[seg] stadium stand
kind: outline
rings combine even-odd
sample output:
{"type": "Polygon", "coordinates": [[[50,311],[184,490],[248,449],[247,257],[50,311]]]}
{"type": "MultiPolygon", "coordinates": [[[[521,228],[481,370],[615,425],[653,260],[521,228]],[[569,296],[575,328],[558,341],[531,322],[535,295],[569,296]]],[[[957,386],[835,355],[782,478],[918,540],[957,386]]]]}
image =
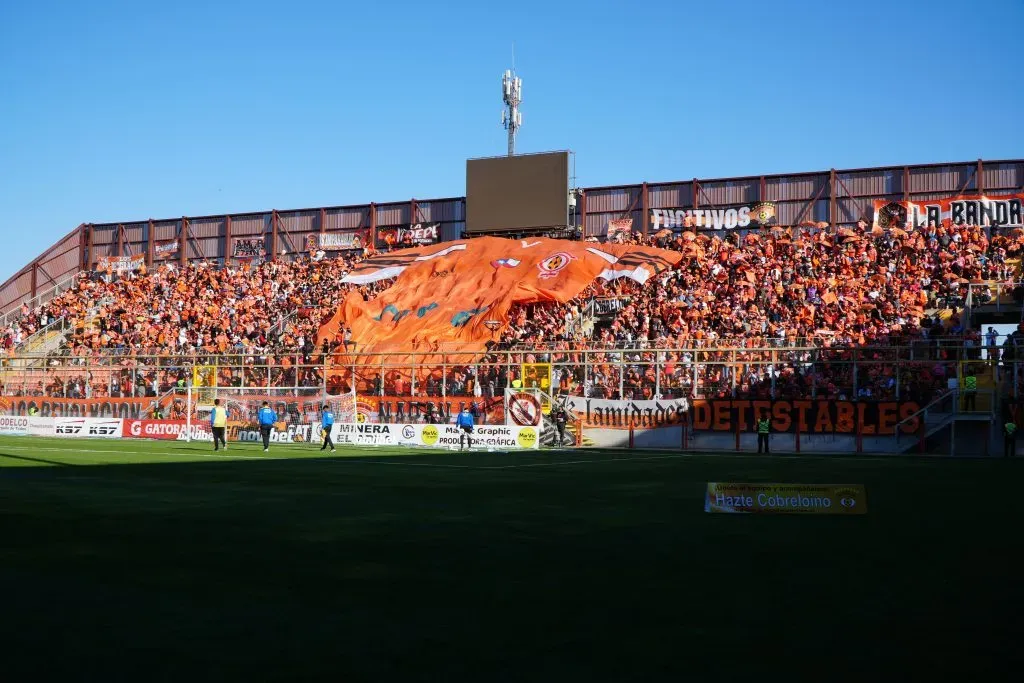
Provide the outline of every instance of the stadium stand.
{"type": "MultiPolygon", "coordinates": [[[[528,350],[545,348],[544,358],[564,366],[554,384],[565,392],[591,397],[641,399],[657,396],[891,397],[898,388],[924,399],[941,390],[961,356],[940,347],[981,346],[980,331],[965,328],[962,314],[968,284],[985,283],[997,288],[1016,279],[1024,238],[1019,231],[990,239],[984,228],[963,226],[881,231],[864,223],[832,232],[823,224],[720,237],[704,233],[663,231],[644,240],[638,233],[628,240],[683,252],[681,265],[642,286],[626,278],[594,284],[568,304],[533,304],[512,310],[510,328],[492,350],[523,350],[526,363],[541,356],[528,350]],[[905,363],[898,378],[885,348],[917,346],[926,368],[905,363]],[[858,379],[853,377],[848,363],[856,346],[865,348],[858,379]],[[637,349],[624,359],[599,349],[637,349]],[[590,373],[582,367],[581,352],[589,349],[590,373]]],[[[355,285],[339,282],[361,256],[318,257],[220,268],[211,263],[168,264],[120,277],[110,273],[80,275],[74,287],[34,310],[23,307],[20,318],[2,333],[5,354],[24,353],[26,341],[61,320],[62,348],[46,354],[46,376],[41,380],[37,368],[7,367],[4,392],[69,397],[157,395],[174,387],[184,376],[183,364],[137,372],[141,357],[238,355],[249,369],[225,371],[224,384],[254,384],[269,376],[271,386],[315,386],[324,381],[317,366],[325,354],[348,348],[344,331],[329,345],[315,346],[318,329],[355,285]]],[[[447,395],[495,393],[515,379],[486,359],[477,367],[452,367],[445,387],[447,395]]],[[[390,280],[357,287],[366,299],[392,284],[390,280]]],[[[386,375],[382,392],[401,394],[406,390],[386,375]]],[[[348,390],[349,377],[328,378],[335,391],[348,390]]],[[[419,389],[427,396],[440,390],[429,383],[419,389]]]]}

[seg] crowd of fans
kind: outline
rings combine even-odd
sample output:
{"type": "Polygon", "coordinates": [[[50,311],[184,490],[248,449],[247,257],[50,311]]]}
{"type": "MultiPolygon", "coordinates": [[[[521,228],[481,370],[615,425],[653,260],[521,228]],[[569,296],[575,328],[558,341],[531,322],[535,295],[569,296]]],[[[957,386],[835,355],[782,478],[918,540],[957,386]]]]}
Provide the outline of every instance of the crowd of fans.
{"type": "MultiPolygon", "coordinates": [[[[863,223],[833,232],[823,225],[719,236],[708,233],[666,231],[633,241],[682,252],[681,264],[641,286],[630,279],[596,282],[567,305],[534,304],[513,309],[509,327],[491,350],[520,350],[522,360],[557,364],[553,384],[558,390],[596,398],[645,398],[687,396],[891,397],[919,392],[926,396],[943,386],[965,343],[981,350],[981,333],[960,327],[969,283],[1003,284],[1015,280],[1014,261],[1024,250],[1022,231],[989,238],[984,228],[961,226],[873,230],[863,223]],[[902,359],[899,372],[882,347],[920,347],[917,357],[902,359]],[[853,347],[861,347],[854,371],[853,347]],[[645,348],[676,349],[655,354],[645,348]]],[[[154,395],[183,381],[188,373],[184,362],[153,368],[137,359],[146,356],[236,356],[236,367],[222,366],[220,385],[316,387],[326,382],[334,391],[348,391],[352,377],[322,375],[322,359],[349,344],[346,330],[332,343],[316,347],[317,332],[354,286],[339,282],[362,257],[361,251],[343,255],[220,267],[211,263],[165,264],[133,274],[82,274],[72,287],[37,309],[23,307],[19,320],[0,332],[2,352],[12,354],[34,333],[61,319],[68,330],[62,359],[50,362],[50,375],[19,390],[81,397],[154,395]],[[100,353],[114,354],[116,367],[95,375],[71,368],[100,353]]],[[[407,372],[363,373],[361,390],[377,393],[493,396],[518,378],[515,364],[494,353],[470,365],[450,367],[444,375],[431,374],[414,387],[407,372]]],[[[391,284],[384,282],[358,288],[370,298],[391,284]]],[[[994,295],[979,288],[977,304],[994,295]]]]}

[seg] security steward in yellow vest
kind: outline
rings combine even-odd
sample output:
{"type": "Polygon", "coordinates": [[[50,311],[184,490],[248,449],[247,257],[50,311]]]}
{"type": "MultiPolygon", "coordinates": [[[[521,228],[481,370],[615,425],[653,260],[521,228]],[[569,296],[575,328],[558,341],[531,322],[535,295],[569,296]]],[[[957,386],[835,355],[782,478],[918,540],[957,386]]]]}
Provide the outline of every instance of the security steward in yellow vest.
{"type": "Polygon", "coordinates": [[[977,385],[977,378],[973,373],[964,377],[964,412],[975,412],[977,385]]]}
{"type": "Polygon", "coordinates": [[[211,428],[213,435],[215,451],[219,450],[219,445],[223,445],[224,449],[227,449],[225,434],[227,422],[227,414],[226,409],[220,406],[220,399],[215,399],[213,408],[211,412],[211,428]]]}
{"type": "Polygon", "coordinates": [[[757,421],[756,425],[758,436],[758,454],[762,453],[762,446],[764,454],[769,454],[769,434],[770,436],[771,423],[767,416],[762,414],[762,415],[757,421]]]}
{"type": "Polygon", "coordinates": [[[1016,453],[1016,441],[1017,427],[1012,417],[1007,419],[1007,421],[1004,425],[1004,457],[1014,457],[1016,453]]]}

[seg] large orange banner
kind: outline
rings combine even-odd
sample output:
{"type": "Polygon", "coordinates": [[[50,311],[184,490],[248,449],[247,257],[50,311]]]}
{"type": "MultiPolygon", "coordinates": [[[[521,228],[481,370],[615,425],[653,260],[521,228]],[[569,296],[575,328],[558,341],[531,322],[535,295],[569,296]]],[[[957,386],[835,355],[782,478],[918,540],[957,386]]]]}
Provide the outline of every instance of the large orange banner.
{"type": "Polygon", "coordinates": [[[484,351],[488,341],[498,340],[509,324],[508,310],[514,305],[541,302],[569,302],[597,278],[612,279],[625,276],[642,283],[680,262],[682,256],[679,252],[629,245],[603,244],[539,238],[517,240],[486,237],[391,252],[366,260],[342,281],[365,284],[396,277],[394,284],[370,302],[352,291],[333,319],[320,330],[320,338],[335,338],[342,323],[351,329],[356,350],[361,353],[427,351],[466,352],[474,354],[484,351]]]}

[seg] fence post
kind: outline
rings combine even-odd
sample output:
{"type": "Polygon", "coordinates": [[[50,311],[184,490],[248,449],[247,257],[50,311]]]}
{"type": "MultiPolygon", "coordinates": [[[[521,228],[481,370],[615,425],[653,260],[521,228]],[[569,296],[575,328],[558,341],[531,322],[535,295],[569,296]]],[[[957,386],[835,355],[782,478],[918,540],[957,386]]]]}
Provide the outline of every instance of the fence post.
{"type": "Polygon", "coordinates": [[[620,351],[619,358],[619,371],[620,375],[619,388],[619,400],[625,400],[624,391],[625,358],[625,351],[620,351]]]}

